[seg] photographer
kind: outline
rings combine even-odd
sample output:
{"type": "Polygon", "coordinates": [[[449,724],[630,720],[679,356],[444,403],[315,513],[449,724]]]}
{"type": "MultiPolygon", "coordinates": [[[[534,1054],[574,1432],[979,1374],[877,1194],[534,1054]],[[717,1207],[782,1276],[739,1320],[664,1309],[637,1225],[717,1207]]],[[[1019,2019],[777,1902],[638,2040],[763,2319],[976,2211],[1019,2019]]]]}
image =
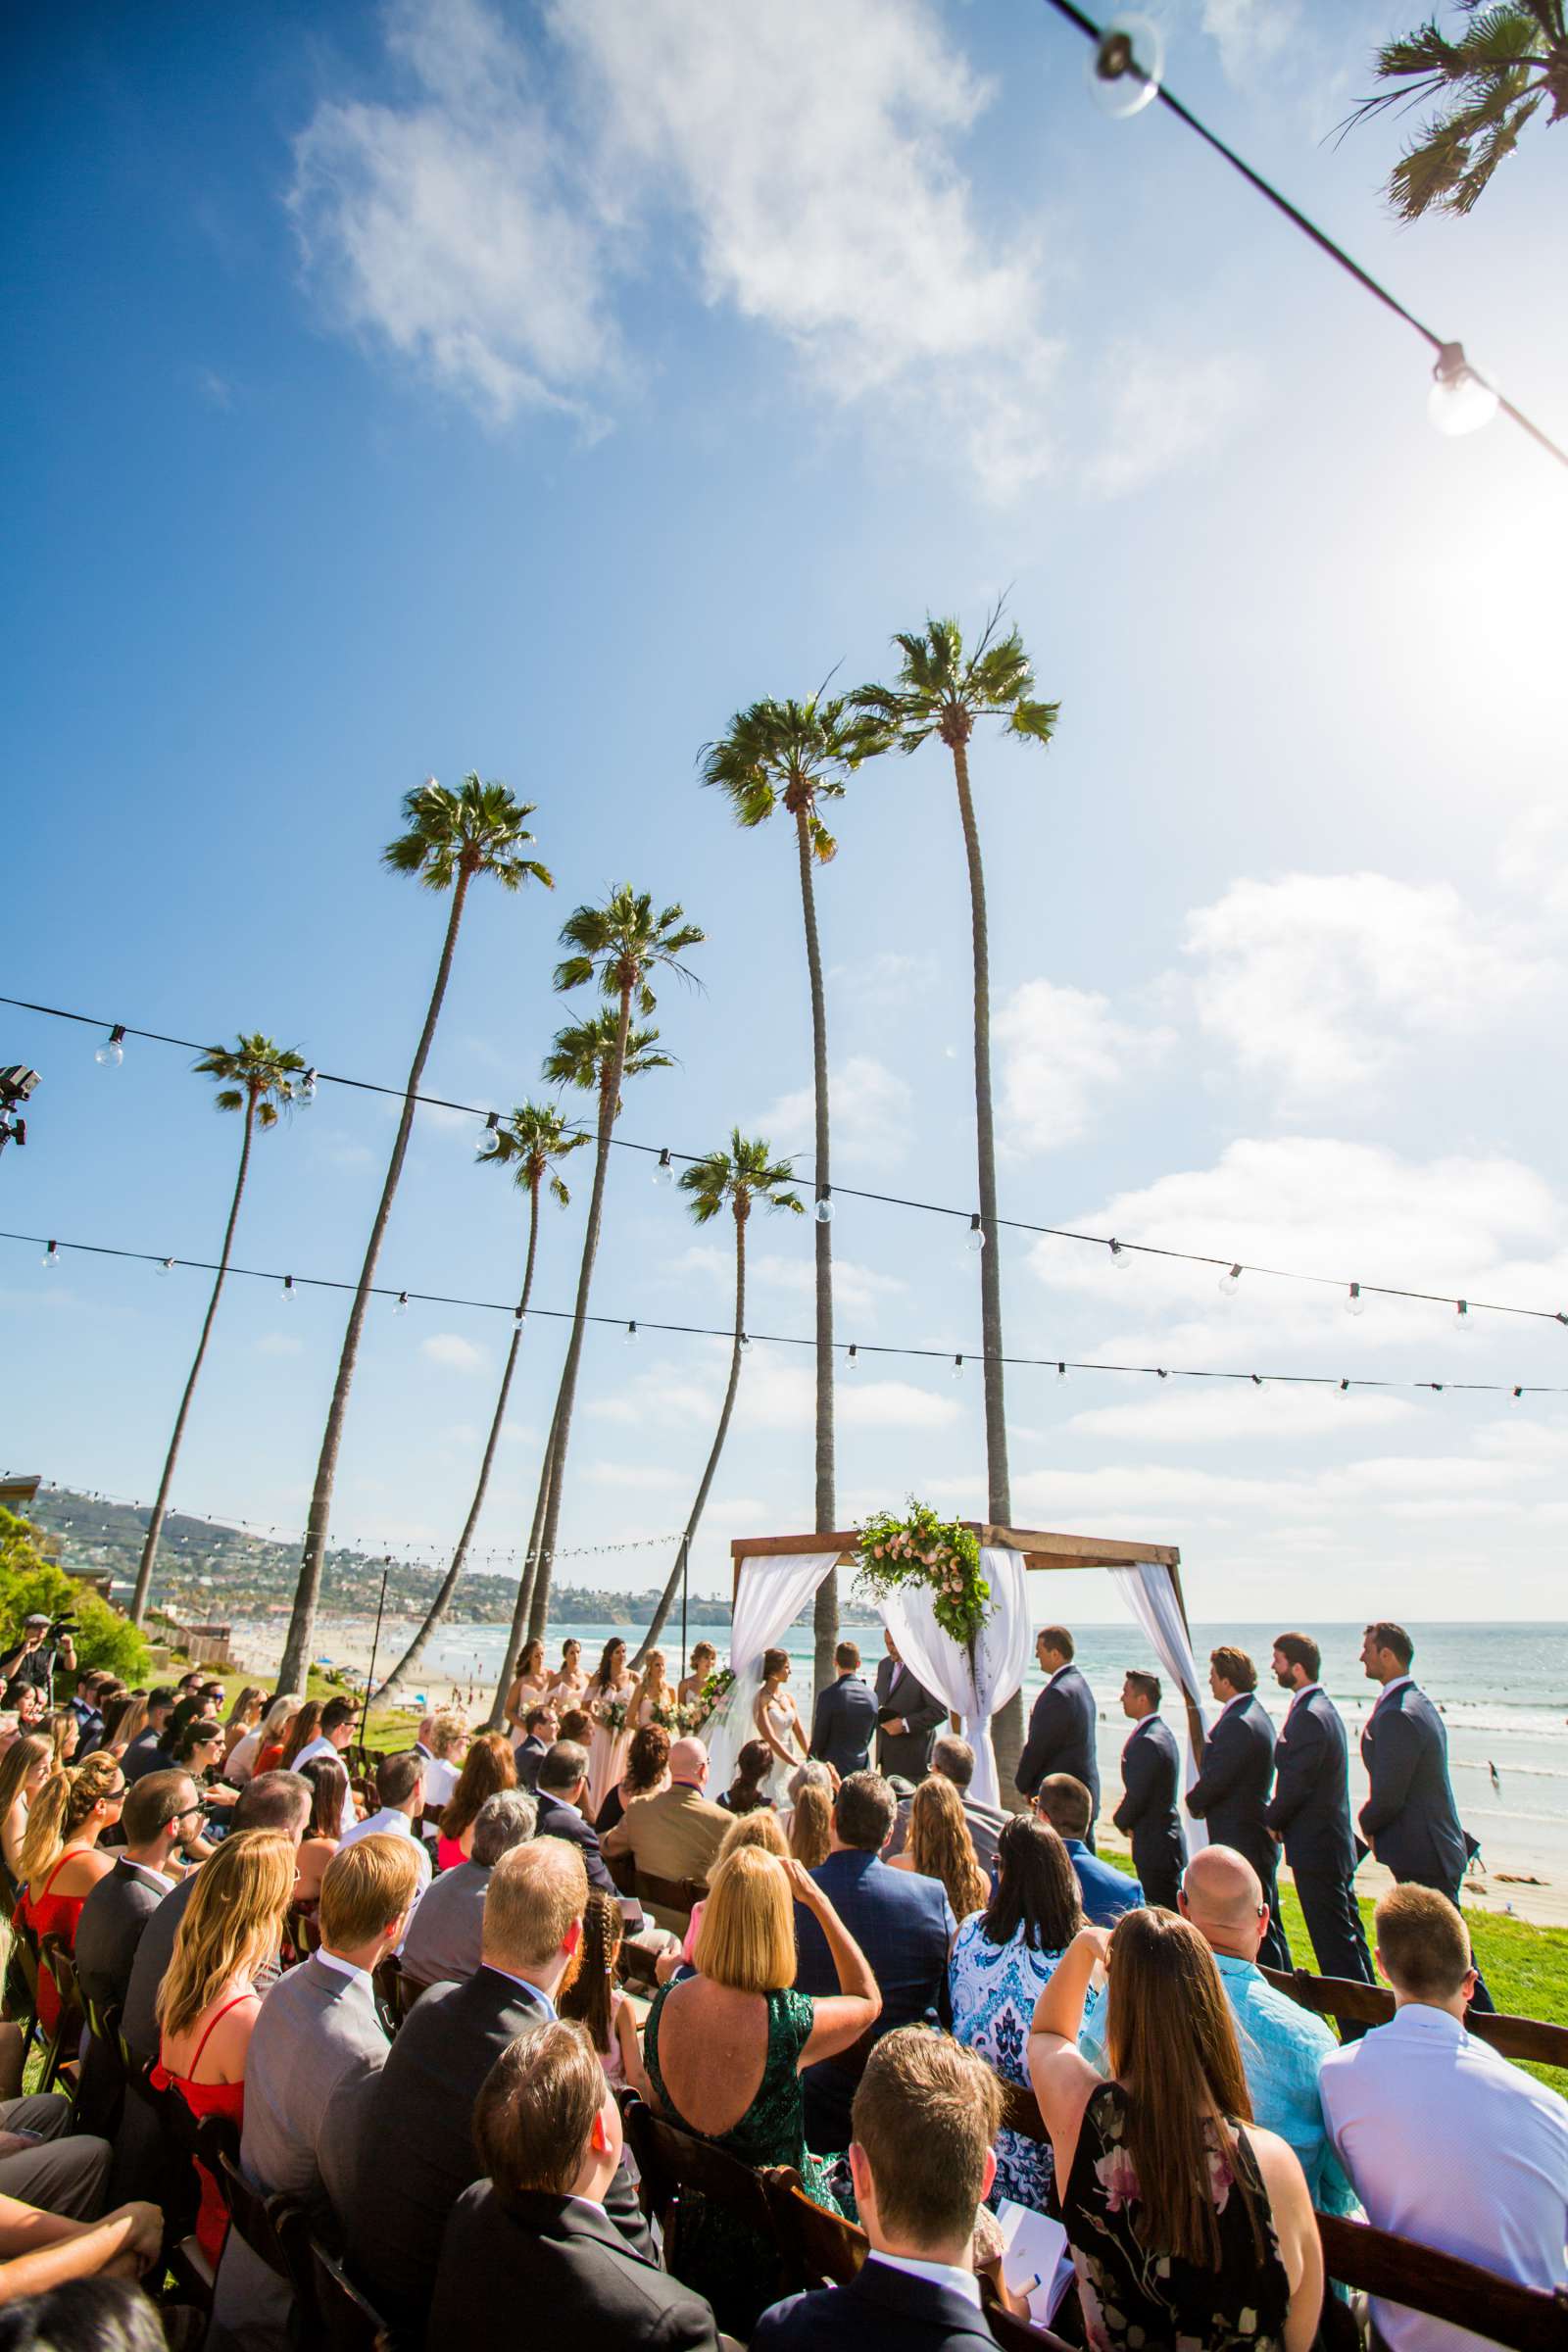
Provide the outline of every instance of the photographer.
{"type": "Polygon", "coordinates": [[[77,1620],[70,1615],[53,1620],[39,1611],[25,1618],[22,1642],[0,1658],[0,1676],[4,1681],[4,1705],[16,1706],[24,1688],[41,1691],[45,1707],[52,1701],[54,1677],[57,1666],[74,1674],[77,1665],[73,1638],[77,1620]]]}

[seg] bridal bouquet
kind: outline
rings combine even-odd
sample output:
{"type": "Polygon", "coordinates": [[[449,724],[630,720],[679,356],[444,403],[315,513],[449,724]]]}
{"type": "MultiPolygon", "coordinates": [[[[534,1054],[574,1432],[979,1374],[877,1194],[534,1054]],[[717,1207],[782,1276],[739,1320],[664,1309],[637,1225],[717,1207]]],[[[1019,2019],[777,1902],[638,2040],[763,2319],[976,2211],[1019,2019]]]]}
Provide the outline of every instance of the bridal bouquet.
{"type": "Polygon", "coordinates": [[[626,1729],[629,1711],[627,1703],[623,1700],[610,1699],[599,1703],[595,1710],[597,1721],[614,1740],[626,1729]]]}
{"type": "Polygon", "coordinates": [[[694,1732],[709,1720],[736,1680],[733,1671],[727,1668],[718,1668],[706,1677],[696,1697],[686,1709],[688,1720],[684,1728],[694,1732]]]}

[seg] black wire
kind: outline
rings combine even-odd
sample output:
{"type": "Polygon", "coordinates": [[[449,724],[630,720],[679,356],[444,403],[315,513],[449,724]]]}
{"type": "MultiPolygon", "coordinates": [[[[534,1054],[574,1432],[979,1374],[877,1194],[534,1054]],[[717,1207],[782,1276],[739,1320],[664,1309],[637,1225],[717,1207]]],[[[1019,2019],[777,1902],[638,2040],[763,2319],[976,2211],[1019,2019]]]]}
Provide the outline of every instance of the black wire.
{"type": "MultiPolygon", "coordinates": [[[[1117,1238],[1118,1251],[1224,1269],[1241,1262],[1243,1273],[1348,1291],[1350,1279],[1239,1261],[1232,1255],[1197,1252],[1117,1238]]],[[[202,1053],[210,1049],[190,1041],[0,994],[0,1003],[43,1015],[96,1028],[120,1028],[123,1035],[202,1053]]],[[[972,1210],[834,1183],[832,1195],[972,1222],[972,1210]]],[[[997,1228],[1108,1249],[1112,1238],[1034,1221],[998,1216],[997,1228]]],[[[1456,1306],[1458,1294],[1359,1281],[1355,1288],[1363,1295],[1456,1306]]],[[[1540,1309],[1465,1297],[1467,1311],[1503,1314],[1568,1325],[1568,1311],[1540,1309]]],[[[318,1082],[405,1101],[408,1090],[319,1069],[315,1074],[318,1082]]],[[[493,1115],[492,1108],[417,1093],[411,1097],[416,1104],[460,1112],[482,1121],[493,1115]]],[[[662,1158],[666,1149],[612,1134],[613,1147],[662,1158]]],[[[668,1158],[693,1165],[701,1155],[669,1149],[668,1158]]],[[[566,1122],[567,1132],[593,1136],[596,1130],[580,1122],[566,1122]]]]}
{"type": "MultiPolygon", "coordinates": [[[[1106,1362],[1001,1353],[995,1360],[1008,1366],[1242,1383],[1447,1391],[1499,1394],[1568,1394],[1568,1387],[1529,1384],[1406,1380],[1357,1376],[1348,1381],[1331,1374],[1268,1373],[1106,1362]]],[[[167,1254],[1,1230],[0,1240],[159,1265],[170,1262],[167,1254]]],[[[369,1286],[368,1296],[516,1316],[514,1302],[443,1294],[427,1294],[387,1284],[369,1286]]],[[[625,1331],[633,1321],[638,1331],[734,1340],[733,1328],[697,1326],[600,1313],[584,1313],[583,1322],[625,1331]]],[[[874,1354],[924,1360],[956,1358],[959,1365],[987,1361],[984,1349],[954,1350],[945,1347],[918,1347],[860,1341],[852,1344],[857,1356],[874,1354]]],[[[356,1292],[358,1284],[346,1279],[295,1275],[229,1264],[229,1276],[341,1292],[356,1292]]],[[[814,1337],[747,1331],[744,1341],[814,1349],[814,1337]]],[[[574,1322],[574,1311],[528,1306],[528,1317],[574,1322]]],[[[173,1256],[173,1266],[217,1273],[217,1262],[173,1256]]],[[[833,1350],[849,1352],[852,1343],[835,1341],[833,1350]]]]}

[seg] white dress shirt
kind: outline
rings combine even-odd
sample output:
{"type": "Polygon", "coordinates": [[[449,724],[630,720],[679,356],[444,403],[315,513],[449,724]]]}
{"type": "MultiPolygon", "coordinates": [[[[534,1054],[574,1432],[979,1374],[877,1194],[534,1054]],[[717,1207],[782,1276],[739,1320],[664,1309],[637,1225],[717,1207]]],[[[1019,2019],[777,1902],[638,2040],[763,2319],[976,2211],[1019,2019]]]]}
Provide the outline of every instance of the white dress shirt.
{"type": "Polygon", "coordinates": [[[461,1776],[461,1768],[447,1760],[429,1755],[424,1759],[425,1806],[427,1810],[445,1807],[455,1790],[461,1776]]]}
{"type": "MultiPolygon", "coordinates": [[[[347,1765],[342,1753],[332,1740],[319,1734],[300,1751],[289,1769],[298,1773],[310,1762],[324,1758],[343,1763],[347,1773],[347,1765]]],[[[345,1788],[340,1820],[340,1837],[346,1838],[355,1826],[354,1795],[351,1786],[345,1788]]]]}
{"type": "Polygon", "coordinates": [[[867,2251],[866,2260],[881,2264],[957,2293],[979,2310],[982,2300],[979,2280],[972,2270],[902,2256],[873,2248],[867,2251]]]}
{"type": "Polygon", "coordinates": [[[372,1973],[324,1947],[318,1947],[314,1955],[320,1965],[344,1976],[373,1990],[372,1973]]]}
{"type": "MultiPolygon", "coordinates": [[[[1325,2121],[1334,2145],[1373,2226],[1457,2256],[1525,2284],[1546,2289],[1568,2282],[1568,2104],[1472,2034],[1447,2010],[1409,2001],[1386,2024],[1325,2057],[1318,2080],[1325,2121]]],[[[1483,2340],[1447,2323],[1374,2297],[1374,2323],[1392,2352],[1468,2352],[1483,2340]]]]}
{"type": "Polygon", "coordinates": [[[383,1807],[344,1833],[338,1850],[345,1850],[361,1838],[374,1833],[408,1838],[414,1844],[419,1863],[419,1892],[430,1883],[432,1868],[428,1849],[416,1835],[407,1814],[398,1808],[383,1807]]]}

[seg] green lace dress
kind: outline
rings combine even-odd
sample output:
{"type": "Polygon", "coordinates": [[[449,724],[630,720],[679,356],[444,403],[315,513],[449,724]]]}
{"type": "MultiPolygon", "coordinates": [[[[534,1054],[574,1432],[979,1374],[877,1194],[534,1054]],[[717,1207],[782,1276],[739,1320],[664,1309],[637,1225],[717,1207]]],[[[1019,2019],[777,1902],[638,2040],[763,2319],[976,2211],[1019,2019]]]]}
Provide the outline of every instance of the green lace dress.
{"type": "MultiPolygon", "coordinates": [[[[768,2022],[766,2053],[760,2083],[746,2113],[724,2133],[695,2133],[753,2168],[793,2166],[809,2196],[834,2212],[845,2209],[829,2185],[829,2165],[807,2149],[799,2060],[812,2031],[813,2007],[810,1997],[789,1988],[766,1995],[768,2022]]],[[[777,2251],[730,2217],[694,2199],[681,2224],[680,2275],[685,2283],[709,2297],[723,2328],[746,2337],[770,2292],[758,2301],[759,2287],[773,2276],[777,2251]]],[[[644,2032],[644,2062],[660,2107],[669,2119],[696,2132],[668,2094],[660,2065],[659,2034],[663,2004],[676,1985],[661,1986],[650,2008],[644,2032]]]]}

